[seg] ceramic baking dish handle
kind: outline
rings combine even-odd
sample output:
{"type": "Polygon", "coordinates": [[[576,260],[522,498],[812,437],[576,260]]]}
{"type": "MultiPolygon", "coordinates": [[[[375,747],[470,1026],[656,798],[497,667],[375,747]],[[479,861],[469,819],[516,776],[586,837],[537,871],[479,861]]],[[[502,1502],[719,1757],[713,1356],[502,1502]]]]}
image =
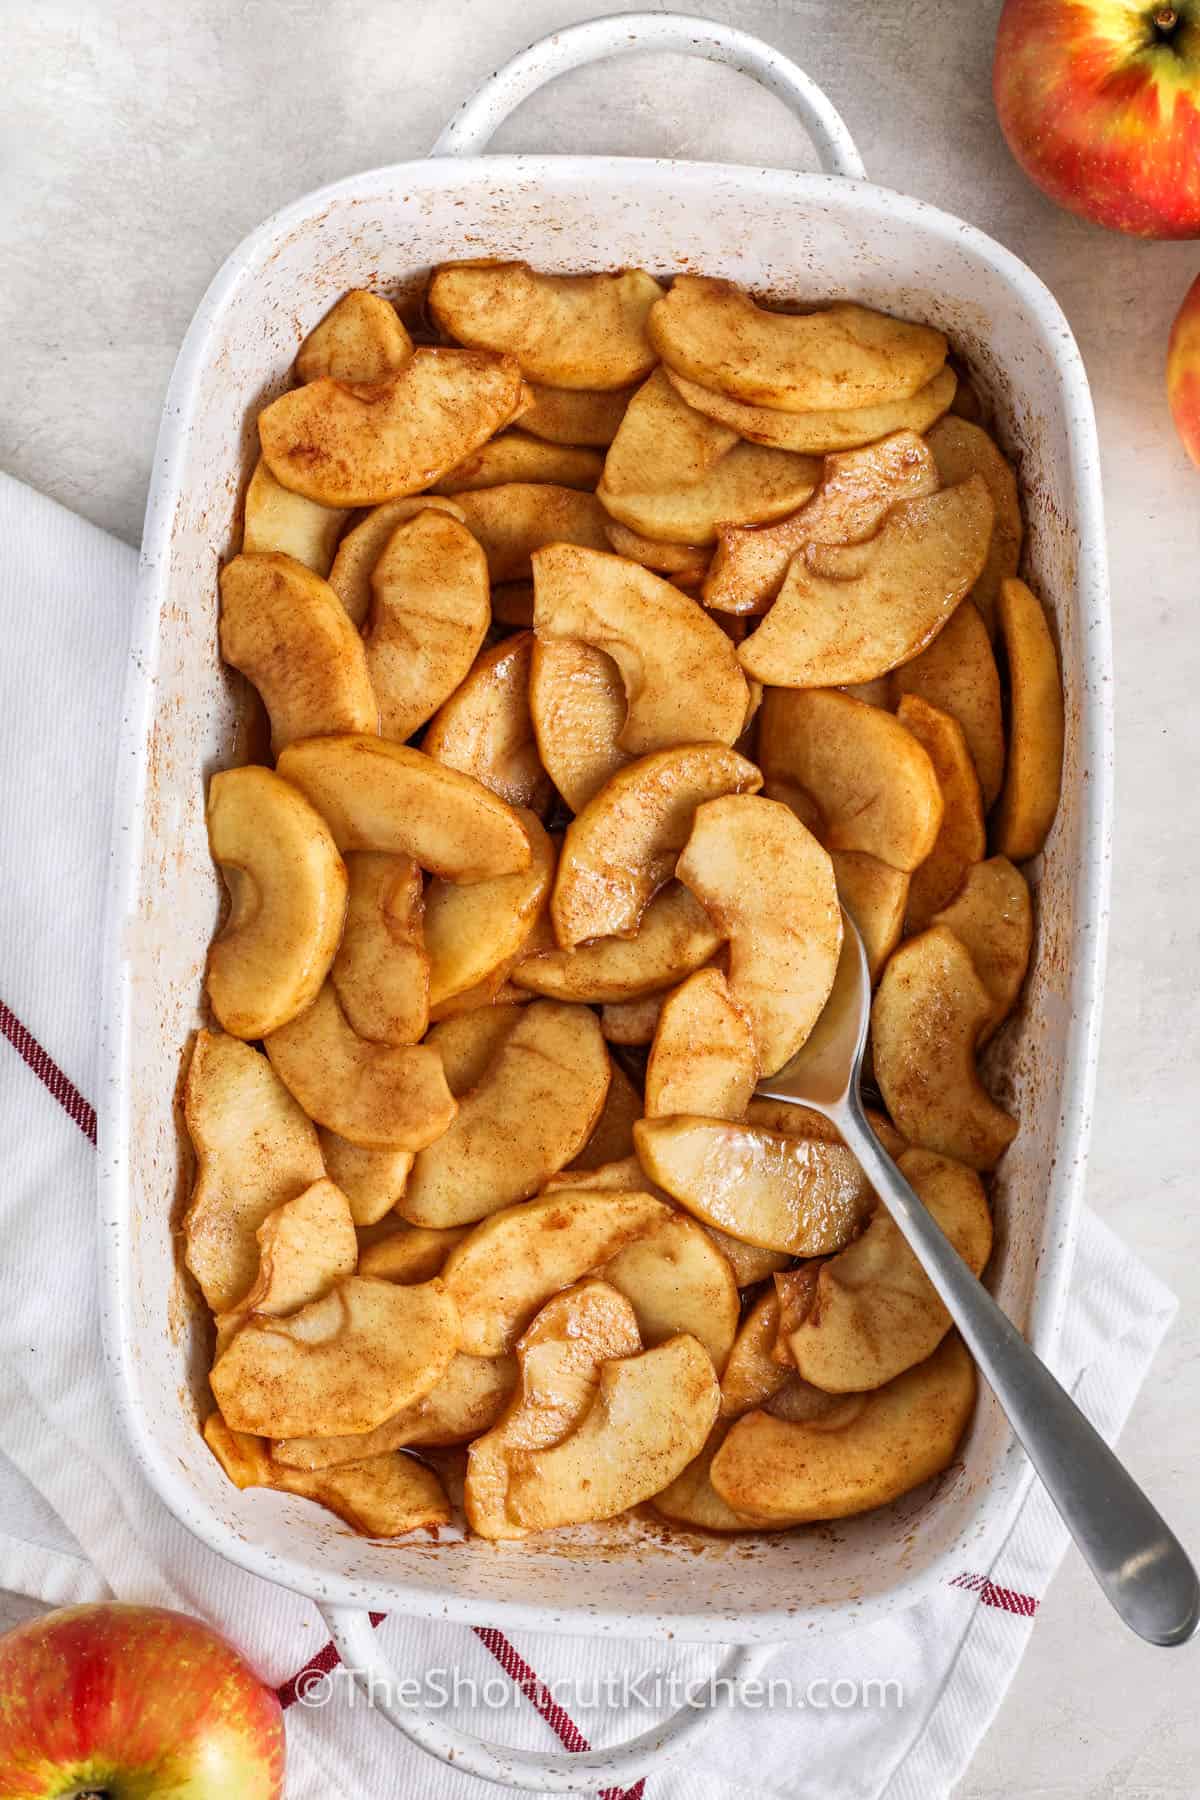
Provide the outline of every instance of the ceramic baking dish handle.
{"type": "Polygon", "coordinates": [[[682,14],[629,12],[600,17],[566,28],[536,42],[492,74],[463,105],[432,146],[432,156],[473,155],[483,152],[501,123],[528,97],[555,77],[589,63],[637,51],[672,51],[727,64],[746,74],[780,98],[804,125],[817,150],[824,173],[860,180],[866,178],[862,160],[842,118],[824,92],[801,69],[761,39],[717,21],[682,14]]]}
{"type": "Polygon", "coordinates": [[[383,1651],[369,1614],[361,1609],[325,1606],[320,1609],[343,1662],[374,1707],[424,1750],[462,1772],[503,1785],[541,1793],[589,1793],[612,1787],[628,1787],[691,1747],[731,1703],[737,1683],[751,1678],[774,1650],[772,1645],[734,1648],[704,1684],[703,1704],[685,1704],[663,1723],[613,1748],[569,1753],[527,1751],[486,1741],[456,1729],[439,1714],[403,1698],[404,1687],[414,1685],[411,1673],[394,1670],[383,1651]]]}

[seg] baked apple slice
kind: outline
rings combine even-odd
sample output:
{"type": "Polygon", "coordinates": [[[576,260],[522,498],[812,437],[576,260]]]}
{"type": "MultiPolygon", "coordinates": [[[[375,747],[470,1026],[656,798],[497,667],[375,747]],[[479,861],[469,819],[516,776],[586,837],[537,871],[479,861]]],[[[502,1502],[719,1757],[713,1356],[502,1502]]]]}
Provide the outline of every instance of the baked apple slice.
{"type": "Polygon", "coordinates": [[[665,575],[699,581],[703,579],[710,562],[709,546],[682,544],[645,537],[612,518],[604,527],[610,546],[615,553],[665,575]]]}
{"type": "Polygon", "coordinates": [[[513,428],[490,440],[448,472],[432,491],[448,496],[513,483],[548,483],[560,487],[592,492],[603,472],[603,459],[596,450],[567,445],[557,445],[513,428]]]}
{"type": "Polygon", "coordinates": [[[1058,658],[1043,606],[1023,581],[1008,580],[1001,585],[998,615],[1008,665],[1011,709],[1008,763],[993,825],[994,849],[1016,862],[1026,861],[1041,852],[1056,814],[1060,792],[1065,730],[1064,704],[1058,658]]]}
{"type": "Polygon", "coordinates": [[[896,714],[897,721],[924,747],[936,772],[943,800],[943,812],[937,837],[927,857],[912,874],[906,910],[906,930],[911,934],[923,930],[936,912],[957,894],[971,865],[982,860],[987,850],[981,790],[966,738],[958,721],[915,695],[903,695],[896,714]]]}
{"type": "Polygon", "coordinates": [[[853,920],[862,939],[872,985],[876,982],[902,935],[911,876],[867,853],[852,851],[831,851],[831,858],[840,901],[853,920]]]}
{"type": "Polygon", "coordinates": [[[489,880],[462,884],[433,879],[425,892],[424,942],[430,970],[430,1003],[434,1006],[477,985],[523,949],[548,899],[555,868],[555,847],[534,813],[521,812],[533,856],[527,868],[489,880]]]}
{"type": "MultiPolygon", "coordinates": [[[[644,1113],[642,1096],[622,1067],[610,1058],[610,1080],[604,1104],[586,1143],[569,1166],[581,1176],[579,1186],[589,1185],[587,1178],[592,1169],[608,1166],[633,1156],[632,1126],[644,1113]]],[[[540,1191],[545,1191],[548,1184],[544,1182],[540,1191]]]]}
{"type": "Polygon", "coordinates": [[[606,447],[614,438],[636,386],[611,391],[574,389],[531,383],[527,385],[532,401],[520,417],[521,429],[551,443],[578,446],[606,447]]]}
{"type": "Polygon", "coordinates": [[[467,1236],[469,1227],[438,1229],[412,1226],[397,1217],[390,1225],[387,1235],[363,1246],[359,1259],[358,1272],[362,1275],[399,1282],[408,1285],[430,1280],[440,1275],[451,1250],[467,1236]]]}
{"type": "Polygon", "coordinates": [[[347,906],[347,871],[324,820],[299,791],[266,767],[249,765],[216,773],[210,780],[206,816],[210,849],[232,897],[230,915],[210,950],[205,984],[214,1013],[225,1029],[236,1036],[255,1041],[302,1012],[316,998],[337,950],[347,906]]]}
{"type": "Polygon", "coordinates": [[[730,1420],[765,1404],[788,1382],[791,1370],[772,1355],[779,1328],[780,1307],[779,1296],[773,1284],[768,1284],[741,1321],[722,1376],[720,1412],[723,1418],[730,1420]]]}
{"type": "Polygon", "coordinates": [[[413,355],[413,343],[394,306],[383,297],[366,290],[351,290],[338,302],[305,339],[296,357],[296,372],[301,384],[325,377],[344,383],[372,383],[382,380],[401,369],[413,355]]]}
{"type": "Polygon", "coordinates": [[[710,1477],[712,1459],[723,1443],[730,1427],[730,1421],[718,1419],[700,1453],[664,1490],[654,1496],[651,1503],[655,1511],[675,1525],[690,1529],[721,1533],[762,1530],[760,1522],[735,1512],[713,1489],[710,1477]]]}
{"type": "Polygon", "coordinates": [[[466,345],[513,354],[530,380],[561,388],[605,391],[625,387],[650,371],[657,358],[647,336],[647,316],[664,291],[644,270],[626,270],[616,274],[554,275],[536,271],[523,262],[447,265],[434,272],[426,299],[430,314],[442,331],[466,345]]]}
{"type": "Polygon", "coordinates": [[[422,494],[384,503],[375,507],[341,539],[329,575],[329,581],[353,624],[361,629],[366,623],[371,607],[371,575],[390,538],[401,525],[427,511],[436,511],[465,524],[463,511],[453,500],[422,494]]]}
{"type": "Polygon", "coordinates": [[[293,558],[275,553],[236,556],[220,573],[220,648],[223,659],[247,677],[259,691],[271,719],[272,749],[276,755],[292,741],[325,733],[378,731],[379,711],[362,642],[329,584],[293,558]]]}
{"type": "Polygon", "coordinates": [[[974,601],[969,598],[960,603],[941,632],[921,654],[889,675],[887,704],[894,709],[905,694],[913,694],[957,720],[963,730],[979,780],[985,811],[991,807],[1001,788],[1005,759],[1005,743],[1000,682],[989,635],[974,601]]]}
{"type": "Polygon", "coordinates": [[[754,1030],[748,1015],[734,1002],[727,980],[718,968],[704,968],[692,975],[663,999],[646,1068],[645,1115],[651,1118],[686,1113],[717,1119],[741,1119],[759,1076],[754,1030]]]}
{"type": "Polygon", "coordinates": [[[624,1295],[634,1308],[642,1343],[649,1348],[681,1333],[690,1334],[707,1349],[719,1377],[726,1365],[740,1319],[740,1296],[732,1268],[708,1232],[692,1219],[677,1213],[621,1250],[604,1268],[602,1278],[624,1295]]]}
{"type": "Polygon", "coordinates": [[[550,483],[510,482],[503,485],[459,494],[455,502],[462,510],[466,524],[486,555],[490,581],[499,584],[530,578],[532,555],[545,545],[572,544],[600,551],[608,550],[605,511],[594,494],[550,483]]]}
{"type": "Polygon", "coordinates": [[[977,475],[987,484],[995,510],[994,526],[984,567],[972,588],[972,598],[991,633],[995,630],[1001,582],[1016,575],[1024,535],[1015,473],[989,434],[976,423],[952,414],[941,419],[928,434],[928,446],[935,459],[942,486],[952,486],[977,475]]]}
{"type": "Polygon", "coordinates": [[[554,998],[592,1005],[632,999],[670,987],[710,960],[723,943],[723,932],[711,920],[705,908],[679,882],[672,882],[649,904],[634,938],[604,938],[569,950],[551,949],[532,951],[513,967],[512,978],[517,987],[554,998]]]}
{"type": "Polygon", "coordinates": [[[341,532],[349,513],[344,509],[326,508],[279,485],[261,457],[248,484],[244,505],[242,552],[285,554],[323,578],[329,575],[341,532]]]}
{"type": "Polygon", "coordinates": [[[429,959],[425,951],[423,929],[424,904],[421,871],[410,858],[375,852],[348,853],[346,865],[350,884],[344,931],[329,976],[347,1021],[358,1036],[393,1045],[414,1044],[423,1037],[428,1024],[430,989],[429,959]]]}
{"type": "Polygon", "coordinates": [[[478,1086],[497,1057],[502,1046],[521,1019],[522,1009],[515,1005],[501,1003],[475,1007],[434,1024],[425,1040],[429,1047],[436,1049],[441,1059],[449,1088],[456,1099],[478,1086]]]}
{"type": "Polygon", "coordinates": [[[317,1133],[327,1173],[347,1197],[355,1227],[373,1226],[391,1211],[402,1194],[414,1155],[412,1151],[389,1149],[368,1149],[352,1143],[321,1127],[317,1133]]]}
{"type": "Polygon", "coordinates": [[[653,1040],[661,1011],[664,995],[650,995],[643,999],[605,1005],[601,1011],[601,1023],[603,1034],[608,1042],[625,1046],[648,1046],[653,1040]]]}
{"type": "MultiPolygon", "coordinates": [[[[467,676],[432,719],[422,741],[422,751],[435,760],[474,778],[511,805],[544,814],[553,795],[552,783],[541,764],[530,707],[531,672],[535,639],[530,631],[505,639],[479,654],[467,676]]],[[[625,713],[621,692],[621,717],[625,713]]]]}
{"type": "Polygon", "coordinates": [[[619,742],[625,724],[627,708],[621,670],[605,651],[572,639],[535,639],[530,660],[529,707],[540,759],[555,787],[574,813],[580,813],[611,776],[631,759],[619,742]]]}
{"type": "Polygon", "coordinates": [[[947,411],[955,395],[957,381],[953,371],[945,366],[929,382],[905,399],[857,408],[788,412],[739,400],[726,393],[700,385],[668,368],[667,375],[682,398],[692,407],[733,430],[749,441],[805,454],[822,455],[870,445],[896,431],[907,430],[922,433],[947,411]]]}
{"type": "Polygon", "coordinates": [[[949,929],[963,943],[993,1004],[993,1016],[981,1034],[980,1042],[984,1043],[1015,1008],[1028,968],[1033,936],[1033,910],[1028,885],[1020,871],[1004,857],[994,857],[969,868],[962,887],[952,903],[933,916],[931,924],[949,929]]]}
{"type": "Polygon", "coordinates": [[[457,1353],[436,1385],[368,1433],[327,1437],[301,1436],[278,1439],[271,1444],[271,1459],[288,1469],[321,1470],[386,1455],[405,1448],[441,1447],[464,1443],[492,1428],[510,1396],[516,1380],[516,1363],[512,1357],[480,1358],[457,1353]]]}
{"type": "Polygon", "coordinates": [[[371,572],[372,606],[365,641],[367,667],[379,708],[379,728],[384,736],[404,743],[427,721],[468,675],[491,620],[488,570],[483,551],[464,524],[428,508],[395,529],[371,572]]]}
{"type": "Polygon", "coordinates": [[[252,1315],[282,1317],[321,1297],[337,1281],[355,1273],[358,1260],[358,1242],[347,1198],[330,1179],[322,1179],[272,1211],[258,1228],[259,1265],[256,1277],[234,1308],[216,1316],[218,1354],[252,1315]]]}

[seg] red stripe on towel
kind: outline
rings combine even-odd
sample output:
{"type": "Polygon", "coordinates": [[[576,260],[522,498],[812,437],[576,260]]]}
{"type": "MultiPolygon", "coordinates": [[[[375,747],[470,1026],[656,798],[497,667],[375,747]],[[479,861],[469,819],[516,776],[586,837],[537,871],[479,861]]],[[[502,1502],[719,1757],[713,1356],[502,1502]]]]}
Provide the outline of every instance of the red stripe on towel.
{"type": "Polygon", "coordinates": [[[1036,1597],[995,1584],[989,1577],[977,1574],[962,1573],[952,1579],[950,1585],[976,1593],[981,1603],[1022,1617],[1033,1617],[1038,1609],[1039,1601],[1036,1597]]]}
{"type": "Polygon", "coordinates": [[[95,1110],[6,1004],[0,1000],[0,1031],[35,1075],[67,1113],[86,1138],[95,1146],[97,1135],[95,1110]]]}

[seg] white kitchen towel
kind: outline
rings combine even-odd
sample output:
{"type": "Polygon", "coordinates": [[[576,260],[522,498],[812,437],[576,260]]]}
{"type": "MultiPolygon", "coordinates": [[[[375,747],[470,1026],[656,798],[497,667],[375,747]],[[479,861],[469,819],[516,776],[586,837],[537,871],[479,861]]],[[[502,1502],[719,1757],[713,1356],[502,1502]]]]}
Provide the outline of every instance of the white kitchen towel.
{"type": "MultiPolygon", "coordinates": [[[[105,1387],[99,1345],[95,1244],[95,1053],[99,1020],[100,916],[109,838],[111,784],[136,562],[134,552],[19,484],[0,475],[0,627],[6,649],[0,747],[0,1118],[0,1586],[57,1604],[108,1595],[185,1607],[226,1629],[281,1691],[289,1724],[289,1800],[386,1800],[419,1792],[433,1800],[483,1800],[496,1789],[430,1762],[356,1700],[311,1604],[224,1564],[181,1529],[147,1487],[125,1445],[105,1387]]],[[[780,1650],[768,1666],[777,1704],[731,1712],[682,1764],[629,1790],[650,1800],[723,1800],[769,1793],[792,1800],[939,1800],[961,1775],[1009,1685],[1067,1537],[1036,1487],[990,1568],[965,1568],[929,1601],[865,1629],[780,1650]]],[[[398,1670],[458,1687],[457,1723],[532,1748],[612,1744],[661,1716],[652,1689],[655,1672],[707,1673],[717,1658],[711,1649],[499,1633],[481,1618],[476,1630],[390,1618],[379,1627],[398,1670]]],[[[1172,1297],[1093,1216],[1084,1221],[1059,1366],[1106,1438],[1115,1439],[1176,1308],[1172,1297]]]]}

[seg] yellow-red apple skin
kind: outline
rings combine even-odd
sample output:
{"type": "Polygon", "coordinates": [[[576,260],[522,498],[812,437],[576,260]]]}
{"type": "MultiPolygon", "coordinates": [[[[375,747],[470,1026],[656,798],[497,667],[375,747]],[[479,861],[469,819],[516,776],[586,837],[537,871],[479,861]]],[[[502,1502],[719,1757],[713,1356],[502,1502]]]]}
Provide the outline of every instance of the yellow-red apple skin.
{"type": "Polygon", "coordinates": [[[1015,158],[1032,180],[1056,203],[1102,226],[1152,238],[1200,237],[1200,0],[1171,0],[1178,22],[1168,44],[1155,39],[1153,19],[1165,0],[1008,0],[998,28],[992,84],[999,122],[1015,158]]]}
{"type": "Polygon", "coordinates": [[[1166,370],[1166,381],[1168,401],[1178,433],[1192,461],[1200,468],[1200,276],[1190,288],[1176,317],[1169,337],[1166,370]]]}

